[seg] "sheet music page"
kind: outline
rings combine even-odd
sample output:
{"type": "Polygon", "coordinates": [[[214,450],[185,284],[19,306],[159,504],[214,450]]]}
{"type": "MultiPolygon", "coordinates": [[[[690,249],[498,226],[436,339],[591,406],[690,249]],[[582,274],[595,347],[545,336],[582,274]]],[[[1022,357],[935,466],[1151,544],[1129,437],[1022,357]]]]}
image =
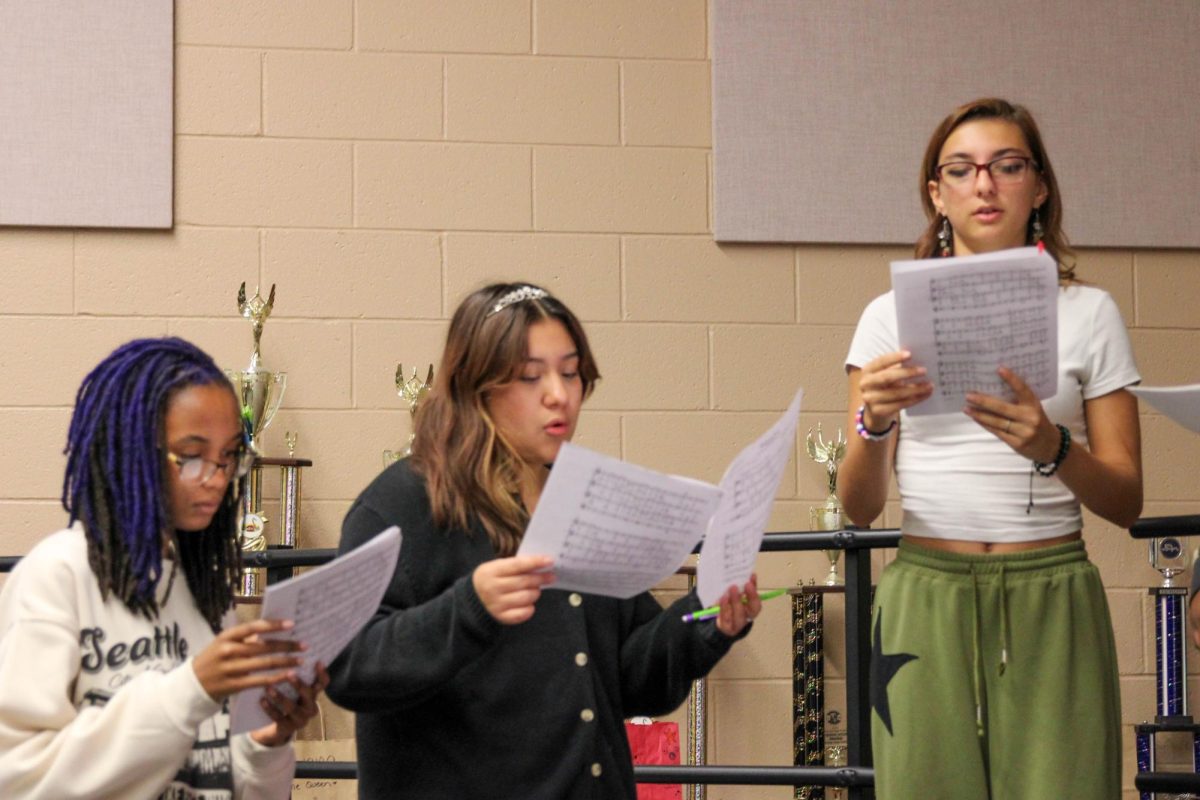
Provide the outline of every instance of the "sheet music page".
{"type": "Polygon", "coordinates": [[[549,588],[580,591],[624,599],[646,591],[676,571],[703,535],[722,493],[718,487],[690,479],[666,475],[566,443],[560,449],[517,554],[549,555],[555,559],[556,582],[549,588]]]}
{"type": "MultiPolygon", "coordinates": [[[[315,663],[319,661],[328,666],[375,613],[394,573],[401,542],[399,527],[393,526],[386,529],[361,546],[323,565],[291,579],[268,586],[264,594],[261,618],[292,619],[296,625],[282,637],[305,642],[310,647],[300,655],[303,660],[296,672],[304,682],[311,683],[315,676],[315,663]]],[[[231,710],[231,736],[270,724],[271,720],[259,705],[263,689],[242,691],[235,696],[231,710]]],[[[295,692],[288,683],[276,685],[278,690],[294,698],[295,692]]]]}
{"type": "Polygon", "coordinates": [[[787,410],[764,434],[740,452],[727,469],[720,484],[723,494],[702,546],[697,573],[697,591],[703,606],[715,605],[724,591],[732,584],[740,587],[748,581],[752,572],[783,472],[794,449],[795,435],[803,394],[802,389],[797,392],[787,410]]]}
{"type": "Polygon", "coordinates": [[[1057,393],[1057,268],[1052,257],[1032,246],[973,256],[893,262],[891,266],[900,346],[913,352],[912,364],[925,367],[935,389],[931,398],[907,410],[911,416],[960,412],[965,405],[966,392],[976,391],[1010,399],[1013,393],[995,372],[998,366],[1006,366],[1020,376],[1042,400],[1057,393]]]}
{"type": "Polygon", "coordinates": [[[1130,386],[1129,390],[1157,410],[1191,431],[1200,433],[1200,384],[1172,387],[1146,387],[1130,386]]]}

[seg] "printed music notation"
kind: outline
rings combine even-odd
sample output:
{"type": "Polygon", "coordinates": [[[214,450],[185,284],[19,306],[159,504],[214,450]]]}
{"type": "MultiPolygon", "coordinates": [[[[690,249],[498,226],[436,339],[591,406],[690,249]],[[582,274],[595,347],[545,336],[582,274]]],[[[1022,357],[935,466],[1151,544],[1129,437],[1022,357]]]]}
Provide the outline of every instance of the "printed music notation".
{"type": "Polygon", "coordinates": [[[740,585],[749,579],[782,474],[793,449],[801,396],[798,392],[789,408],[773,427],[735,457],[719,486],[687,478],[663,474],[569,444],[563,444],[521,544],[518,554],[542,554],[554,557],[555,588],[625,598],[647,590],[675,572],[703,537],[704,545],[697,576],[701,602],[712,605],[730,583],[740,585]],[[713,595],[706,587],[718,587],[713,595]]]}
{"type": "Polygon", "coordinates": [[[589,579],[621,593],[637,594],[646,581],[657,582],[659,564],[672,563],[677,567],[687,555],[678,553],[680,543],[686,543],[694,531],[703,529],[712,511],[706,499],[694,493],[666,489],[635,480],[599,466],[590,474],[578,515],[573,520],[556,558],[558,583],[589,579]]]}
{"type": "Polygon", "coordinates": [[[556,582],[550,587],[625,598],[641,593],[674,572],[683,562],[701,536],[720,499],[720,490],[710,484],[666,475],[567,443],[560,449],[517,553],[553,556],[556,582]]]}
{"type": "Polygon", "coordinates": [[[980,392],[1011,399],[1012,392],[995,371],[1000,365],[1010,368],[1031,387],[1040,399],[1052,396],[1057,390],[1057,267],[1050,256],[1031,247],[957,258],[893,262],[892,273],[900,345],[913,352],[912,365],[924,366],[935,391],[930,399],[908,410],[911,415],[960,412],[968,392],[980,392]]]}
{"type": "MultiPolygon", "coordinates": [[[[268,586],[263,599],[261,618],[294,620],[294,627],[283,637],[304,642],[309,646],[301,655],[302,663],[297,671],[302,680],[311,683],[315,675],[315,662],[330,664],[376,611],[394,572],[401,544],[400,529],[393,525],[359,547],[323,565],[291,579],[268,586]]],[[[259,706],[263,689],[239,692],[233,699],[231,736],[270,724],[271,720],[259,706]]],[[[294,699],[294,691],[289,684],[279,684],[275,688],[294,699]]]]}
{"type": "Polygon", "coordinates": [[[716,512],[701,550],[697,579],[697,590],[702,603],[712,606],[730,585],[743,586],[753,572],[757,555],[773,504],[773,500],[792,451],[803,393],[798,391],[788,408],[772,427],[739,453],[727,469],[720,484],[724,493],[723,500],[716,512]]]}
{"type": "Polygon", "coordinates": [[[620,474],[598,468],[594,472],[584,495],[583,510],[594,512],[615,522],[642,523],[650,527],[668,531],[684,527],[693,527],[703,521],[701,505],[694,496],[684,492],[667,491],[638,482],[620,474]]]}

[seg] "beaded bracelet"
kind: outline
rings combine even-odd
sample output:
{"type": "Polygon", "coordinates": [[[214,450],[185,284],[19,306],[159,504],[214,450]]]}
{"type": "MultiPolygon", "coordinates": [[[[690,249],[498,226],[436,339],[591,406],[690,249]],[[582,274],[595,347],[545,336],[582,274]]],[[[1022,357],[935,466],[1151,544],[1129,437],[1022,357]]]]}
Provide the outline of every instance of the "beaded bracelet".
{"type": "Polygon", "coordinates": [[[864,416],[866,408],[865,403],[857,410],[855,418],[855,427],[856,431],[861,438],[870,441],[883,441],[892,433],[898,421],[894,418],[886,429],[878,432],[868,429],[864,421],[864,416]]]}
{"type": "Polygon", "coordinates": [[[1058,451],[1053,461],[1048,463],[1033,461],[1030,474],[1029,496],[1026,513],[1030,514],[1034,505],[1033,490],[1034,473],[1047,477],[1053,476],[1065,459],[1070,449],[1071,437],[1069,429],[1060,423],[1056,425],[1060,433],[1060,442],[1058,451]]]}
{"type": "Polygon", "coordinates": [[[1061,424],[1056,425],[1060,433],[1060,443],[1058,451],[1053,461],[1048,463],[1033,461],[1033,469],[1040,475],[1049,477],[1055,474],[1065,458],[1070,448],[1071,440],[1071,435],[1069,429],[1065,426],[1061,424]]]}

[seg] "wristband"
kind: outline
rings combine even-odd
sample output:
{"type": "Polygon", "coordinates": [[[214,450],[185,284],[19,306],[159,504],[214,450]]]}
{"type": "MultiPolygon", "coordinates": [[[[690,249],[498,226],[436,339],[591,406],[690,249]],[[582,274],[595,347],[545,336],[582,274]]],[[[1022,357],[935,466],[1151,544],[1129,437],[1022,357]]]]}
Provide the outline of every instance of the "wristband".
{"type": "Polygon", "coordinates": [[[1034,506],[1033,491],[1034,473],[1047,477],[1053,476],[1065,459],[1069,451],[1071,443],[1071,435],[1069,429],[1060,423],[1056,425],[1060,433],[1060,442],[1058,451],[1053,461],[1049,463],[1033,461],[1031,466],[1028,504],[1025,512],[1029,514],[1034,506]]]}
{"type": "Polygon", "coordinates": [[[882,431],[873,431],[867,428],[864,419],[866,407],[864,403],[857,411],[855,417],[855,428],[858,435],[862,438],[869,441],[881,441],[886,439],[893,431],[898,421],[894,418],[887,428],[882,431]]]}
{"type": "Polygon", "coordinates": [[[1056,425],[1060,433],[1060,444],[1056,455],[1052,462],[1045,463],[1036,461],[1033,462],[1033,469],[1040,475],[1049,477],[1055,474],[1069,452],[1071,441],[1071,435],[1068,428],[1061,424],[1056,425]]]}

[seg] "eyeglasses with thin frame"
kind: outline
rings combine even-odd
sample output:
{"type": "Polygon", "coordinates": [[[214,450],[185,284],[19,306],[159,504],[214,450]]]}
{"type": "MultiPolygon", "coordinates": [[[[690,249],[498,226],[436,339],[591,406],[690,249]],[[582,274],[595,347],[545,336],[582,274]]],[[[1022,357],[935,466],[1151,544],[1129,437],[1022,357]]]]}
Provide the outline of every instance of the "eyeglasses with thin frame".
{"type": "Polygon", "coordinates": [[[234,457],[225,462],[214,462],[199,456],[182,456],[170,451],[166,451],[166,458],[178,467],[181,480],[192,483],[206,484],[220,470],[227,479],[241,478],[246,475],[258,454],[251,448],[245,447],[239,449],[234,457]]]}
{"type": "Polygon", "coordinates": [[[937,178],[949,186],[956,188],[960,188],[972,185],[976,180],[979,170],[985,170],[996,185],[1010,185],[1022,183],[1038,166],[1032,157],[1009,155],[994,159],[985,163],[977,163],[966,161],[953,161],[939,165],[935,171],[937,178]]]}

